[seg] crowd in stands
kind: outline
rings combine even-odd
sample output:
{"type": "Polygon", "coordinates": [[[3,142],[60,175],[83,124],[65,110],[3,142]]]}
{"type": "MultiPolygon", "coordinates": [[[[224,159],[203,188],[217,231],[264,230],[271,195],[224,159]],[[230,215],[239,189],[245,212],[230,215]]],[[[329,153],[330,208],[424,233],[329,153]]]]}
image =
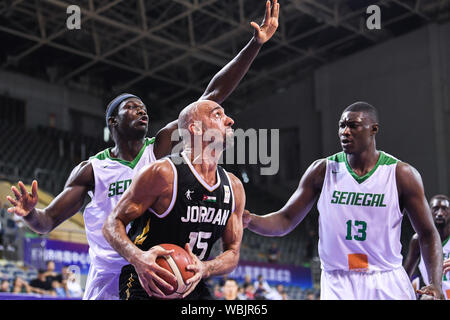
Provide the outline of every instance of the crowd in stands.
{"type": "MultiPolygon", "coordinates": [[[[63,266],[60,273],[55,271],[55,265],[53,261],[47,261],[47,269],[39,269],[33,278],[28,276],[24,273],[16,272],[11,273],[7,268],[0,269],[0,279],[1,277],[0,293],[33,294],[45,295],[55,297],[59,297],[63,298],[68,297],[81,298],[83,294],[83,291],[75,274],[71,272],[68,266],[63,266]]],[[[6,265],[11,267],[11,264],[6,265]]]]}
{"type": "Polygon", "coordinates": [[[275,286],[270,286],[268,282],[260,275],[256,281],[252,281],[249,275],[247,275],[242,283],[238,282],[236,279],[225,276],[218,280],[210,280],[210,284],[213,288],[213,294],[215,299],[222,300],[319,300],[319,290],[311,288],[307,289],[303,289],[291,286],[287,287],[281,284],[275,286]]]}

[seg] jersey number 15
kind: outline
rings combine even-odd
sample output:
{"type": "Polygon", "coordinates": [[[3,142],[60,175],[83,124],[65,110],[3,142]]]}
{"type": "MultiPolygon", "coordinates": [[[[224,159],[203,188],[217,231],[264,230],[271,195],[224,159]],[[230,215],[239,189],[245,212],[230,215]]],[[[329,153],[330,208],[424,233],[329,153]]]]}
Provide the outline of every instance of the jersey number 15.
{"type": "Polygon", "coordinates": [[[211,238],[212,233],[210,232],[203,232],[199,231],[201,232],[191,232],[189,235],[189,240],[190,238],[189,244],[190,248],[194,251],[194,247],[195,248],[202,251],[200,253],[197,257],[201,260],[204,258],[208,248],[208,244],[207,240],[211,238]]]}

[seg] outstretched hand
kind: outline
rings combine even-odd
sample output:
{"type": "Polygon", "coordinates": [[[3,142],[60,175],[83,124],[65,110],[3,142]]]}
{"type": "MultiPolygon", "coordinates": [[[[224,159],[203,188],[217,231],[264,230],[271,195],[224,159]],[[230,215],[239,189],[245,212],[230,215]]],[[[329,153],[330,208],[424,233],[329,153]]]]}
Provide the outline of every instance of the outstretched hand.
{"type": "Polygon", "coordinates": [[[273,36],[276,31],[278,27],[278,23],[279,11],[280,6],[277,0],[273,0],[273,5],[271,5],[271,1],[269,0],[266,3],[266,10],[264,18],[260,25],[253,21],[249,24],[255,29],[254,34],[256,39],[259,44],[263,44],[269,40],[273,36]]]}
{"type": "Polygon", "coordinates": [[[7,196],[7,200],[14,206],[7,209],[8,213],[13,213],[17,215],[22,217],[26,216],[34,209],[37,204],[38,200],[38,195],[37,190],[38,186],[36,180],[33,180],[31,188],[31,193],[28,193],[22,181],[20,180],[18,184],[20,191],[14,186],[11,187],[11,189],[14,194],[16,199],[14,200],[11,196],[7,196]]]}

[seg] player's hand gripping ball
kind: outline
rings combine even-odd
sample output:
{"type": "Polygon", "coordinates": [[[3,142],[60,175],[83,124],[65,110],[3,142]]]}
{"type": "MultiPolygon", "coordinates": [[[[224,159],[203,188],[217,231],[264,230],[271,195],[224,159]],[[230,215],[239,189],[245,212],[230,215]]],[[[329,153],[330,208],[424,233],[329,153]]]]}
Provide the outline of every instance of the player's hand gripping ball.
{"type": "Polygon", "coordinates": [[[163,279],[173,287],[173,290],[168,290],[164,288],[159,286],[155,283],[161,290],[165,295],[164,299],[178,299],[188,290],[189,290],[192,284],[187,285],[186,280],[194,276],[194,272],[190,271],[186,269],[187,266],[193,264],[192,258],[187,251],[183,248],[179,246],[172,244],[160,244],[154,247],[161,247],[166,250],[174,250],[174,252],[168,256],[163,256],[157,257],[156,262],[158,265],[167,270],[176,276],[177,280],[176,282],[171,281],[162,275],[160,275],[163,279]]]}

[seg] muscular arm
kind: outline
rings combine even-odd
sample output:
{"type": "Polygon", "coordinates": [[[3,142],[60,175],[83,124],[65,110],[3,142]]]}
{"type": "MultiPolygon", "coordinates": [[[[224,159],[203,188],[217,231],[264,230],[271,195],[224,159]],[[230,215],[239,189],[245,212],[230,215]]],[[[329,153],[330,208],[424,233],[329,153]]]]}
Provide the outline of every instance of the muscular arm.
{"type": "Polygon", "coordinates": [[[274,34],[278,27],[278,21],[280,6],[277,0],[266,2],[266,8],[264,18],[260,26],[256,22],[251,22],[251,24],[254,29],[254,35],[247,45],[239,52],[237,56],[220,70],[212,79],[208,85],[200,100],[212,100],[220,104],[231,94],[247,72],[253,61],[264,43],[268,41],[274,34]]]}
{"type": "Polygon", "coordinates": [[[17,200],[17,193],[15,190],[16,198],[16,205],[11,201],[15,207],[12,211],[22,216],[26,224],[34,231],[41,234],[47,233],[51,231],[64,221],[71,217],[81,209],[88,191],[94,188],[94,175],[92,166],[89,161],[84,161],[74,168],[65,184],[64,190],[44,209],[38,209],[34,207],[37,203],[37,182],[33,182],[32,190],[33,194],[30,195],[22,190],[22,198],[17,200]],[[22,210],[22,214],[18,213],[22,210]]]}
{"type": "Polygon", "coordinates": [[[417,234],[420,248],[429,277],[430,284],[434,286],[436,289],[441,290],[442,274],[442,247],[438,232],[433,222],[432,216],[424,193],[424,189],[421,177],[417,170],[405,163],[398,163],[396,171],[396,176],[399,193],[400,202],[403,208],[407,210],[409,218],[413,227],[417,234]]]}
{"type": "Polygon", "coordinates": [[[248,71],[252,63],[261,49],[262,45],[253,37],[242,50],[211,79],[205,91],[199,99],[200,100],[211,100],[221,104],[231,94],[248,71]]]}
{"type": "Polygon", "coordinates": [[[307,170],[301,179],[297,189],[285,205],[279,211],[260,216],[254,214],[250,214],[250,221],[247,228],[258,234],[268,236],[282,236],[287,234],[295,228],[306,216],[314,204],[320,194],[326,170],[326,160],[322,159],[314,162],[307,170]]]}
{"type": "Polygon", "coordinates": [[[164,206],[164,199],[172,196],[173,184],[173,171],[170,164],[166,161],[157,161],[142,169],[137,175],[112,212],[108,217],[102,229],[104,237],[117,252],[134,266],[135,270],[138,275],[140,283],[143,288],[150,296],[155,294],[163,297],[164,295],[160,288],[155,285],[154,280],[167,289],[172,291],[172,287],[164,280],[160,277],[172,282],[176,282],[176,277],[167,270],[160,267],[156,262],[156,258],[159,256],[170,254],[171,252],[161,248],[151,248],[147,251],[141,250],[131,241],[126,232],[126,226],[132,221],[141,216],[150,206],[155,210],[161,201],[164,206]]]}
{"type": "Polygon", "coordinates": [[[417,234],[415,234],[411,239],[409,244],[408,253],[405,259],[404,264],[404,268],[406,271],[410,279],[411,279],[420,259],[420,250],[419,239],[417,234]]]}
{"type": "MultiPolygon", "coordinates": [[[[200,100],[211,100],[220,104],[232,93],[246,73],[262,46],[253,38],[235,58],[226,65],[212,78],[205,91],[199,99],[200,100]]],[[[171,153],[175,144],[179,143],[179,139],[172,140],[172,135],[178,128],[178,121],[176,120],[171,122],[156,133],[154,151],[156,159],[159,159],[171,153]]]]}
{"type": "Polygon", "coordinates": [[[172,190],[173,173],[172,169],[167,161],[157,161],[147,167],[139,172],[114,209],[105,222],[102,230],[105,238],[118,253],[133,265],[139,261],[141,250],[131,241],[126,232],[126,227],[129,223],[142,215],[150,207],[155,204],[159,197],[164,195],[164,193],[172,190]]]}
{"type": "MultiPolygon", "coordinates": [[[[270,2],[266,2],[266,11],[261,27],[254,22],[250,23],[255,30],[252,38],[243,49],[212,78],[199,100],[211,100],[221,104],[235,89],[248,71],[250,67],[264,43],[270,39],[276,31],[278,27],[278,21],[280,5],[274,0],[272,8],[270,2]]],[[[177,121],[173,121],[160,130],[156,136],[154,150],[156,158],[159,159],[169,154],[179,139],[175,141],[171,140],[172,133],[177,129],[177,121]]]]}
{"type": "Polygon", "coordinates": [[[233,174],[228,173],[232,181],[232,185],[235,201],[235,210],[231,215],[227,223],[225,231],[222,237],[223,247],[223,253],[211,260],[205,262],[205,269],[206,271],[203,276],[205,278],[212,276],[227,274],[233,271],[237,266],[239,259],[240,249],[243,233],[242,216],[245,206],[246,199],[245,195],[245,191],[240,180],[233,175],[233,174]]]}

